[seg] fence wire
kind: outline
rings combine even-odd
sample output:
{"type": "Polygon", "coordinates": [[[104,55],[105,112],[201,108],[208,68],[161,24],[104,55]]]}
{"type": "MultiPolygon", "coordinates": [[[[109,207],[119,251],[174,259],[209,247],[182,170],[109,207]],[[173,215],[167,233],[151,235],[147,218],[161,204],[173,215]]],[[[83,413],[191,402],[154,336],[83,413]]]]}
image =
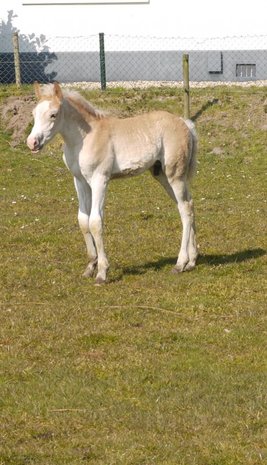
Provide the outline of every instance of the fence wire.
{"type": "Polygon", "coordinates": [[[67,84],[79,83],[86,88],[102,88],[122,87],[129,88],[159,86],[182,86],[183,76],[182,57],[185,52],[189,55],[190,87],[200,87],[220,85],[267,86],[267,35],[217,38],[201,38],[121,36],[117,35],[98,34],[78,37],[53,37],[19,34],[18,39],[18,50],[14,52],[14,37],[10,35],[1,35],[0,63],[0,83],[7,84],[16,83],[16,52],[18,56],[21,83],[30,83],[37,81],[44,83],[51,82],[55,80],[67,84]]]}

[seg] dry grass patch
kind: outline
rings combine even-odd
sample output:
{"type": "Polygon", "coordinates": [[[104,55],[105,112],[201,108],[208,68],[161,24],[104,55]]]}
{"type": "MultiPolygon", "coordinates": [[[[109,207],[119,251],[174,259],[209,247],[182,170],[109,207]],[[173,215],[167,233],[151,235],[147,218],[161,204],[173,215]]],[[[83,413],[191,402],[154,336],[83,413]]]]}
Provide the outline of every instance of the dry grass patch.
{"type": "MultiPolygon", "coordinates": [[[[264,111],[265,89],[234,92],[229,89],[193,90],[192,97],[192,114],[196,115],[200,142],[198,172],[191,188],[195,200],[200,256],[196,271],[177,276],[170,274],[177,252],[181,231],[175,207],[156,183],[146,174],[138,178],[110,183],[107,197],[105,227],[107,251],[111,264],[109,284],[100,288],[80,276],[86,263],[84,244],[76,220],[77,206],[72,179],[61,161],[61,140],[57,140],[40,155],[33,157],[22,143],[16,148],[10,147],[10,137],[2,125],[0,170],[1,210],[1,324],[0,331],[1,373],[0,377],[1,429],[0,465],[80,465],[85,463],[97,465],[258,465],[266,460],[266,332],[266,163],[266,115],[264,111]],[[213,152],[215,146],[223,151],[216,156],[213,152]]],[[[127,114],[159,107],[182,113],[182,95],[178,89],[144,91],[142,99],[133,91],[86,94],[95,105],[127,114]]]]}

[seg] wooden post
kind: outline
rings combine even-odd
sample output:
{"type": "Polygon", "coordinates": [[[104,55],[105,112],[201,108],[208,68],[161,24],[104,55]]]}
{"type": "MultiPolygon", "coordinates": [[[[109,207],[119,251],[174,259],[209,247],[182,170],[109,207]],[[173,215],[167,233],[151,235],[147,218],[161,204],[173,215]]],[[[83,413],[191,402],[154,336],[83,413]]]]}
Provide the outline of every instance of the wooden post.
{"type": "Polygon", "coordinates": [[[184,94],[184,118],[189,120],[190,116],[190,95],[189,76],[189,55],[187,54],[183,54],[183,74],[184,94]]]}
{"type": "Polygon", "coordinates": [[[13,44],[14,58],[15,76],[16,83],[17,87],[20,87],[21,85],[20,63],[19,48],[19,40],[18,33],[16,32],[14,33],[13,34],[13,44]]]}
{"type": "Polygon", "coordinates": [[[106,76],[105,57],[104,38],[104,33],[99,33],[99,42],[100,60],[100,70],[101,88],[102,90],[106,90],[106,76]]]}

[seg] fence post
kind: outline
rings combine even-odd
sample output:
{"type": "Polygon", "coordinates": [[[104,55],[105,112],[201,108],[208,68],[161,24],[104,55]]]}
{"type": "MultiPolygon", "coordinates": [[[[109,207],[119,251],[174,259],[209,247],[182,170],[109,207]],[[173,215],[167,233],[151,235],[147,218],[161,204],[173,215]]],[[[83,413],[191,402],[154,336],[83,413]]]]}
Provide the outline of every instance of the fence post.
{"type": "Polygon", "coordinates": [[[13,44],[14,58],[15,76],[16,83],[17,87],[20,87],[21,83],[20,65],[19,46],[19,40],[18,33],[16,32],[14,33],[13,34],[13,44]]]}
{"type": "Polygon", "coordinates": [[[183,54],[183,76],[184,96],[184,115],[185,119],[189,119],[190,117],[190,95],[189,76],[189,55],[187,54],[183,54]]]}
{"type": "Polygon", "coordinates": [[[104,33],[99,33],[99,38],[100,56],[100,70],[101,88],[102,90],[106,90],[106,76],[105,57],[104,38],[104,33]]]}

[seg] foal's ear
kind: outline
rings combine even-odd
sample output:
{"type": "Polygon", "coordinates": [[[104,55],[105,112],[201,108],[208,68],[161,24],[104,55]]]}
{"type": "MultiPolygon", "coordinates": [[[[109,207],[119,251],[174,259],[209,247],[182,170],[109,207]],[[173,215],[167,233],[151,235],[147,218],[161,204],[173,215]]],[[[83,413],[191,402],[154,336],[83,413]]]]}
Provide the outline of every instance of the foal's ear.
{"type": "Polygon", "coordinates": [[[58,82],[54,82],[54,95],[58,98],[61,103],[63,99],[63,96],[61,88],[58,82]]]}
{"type": "Polygon", "coordinates": [[[37,99],[40,100],[41,96],[41,92],[39,83],[36,80],[34,83],[34,88],[35,94],[37,99]]]}

